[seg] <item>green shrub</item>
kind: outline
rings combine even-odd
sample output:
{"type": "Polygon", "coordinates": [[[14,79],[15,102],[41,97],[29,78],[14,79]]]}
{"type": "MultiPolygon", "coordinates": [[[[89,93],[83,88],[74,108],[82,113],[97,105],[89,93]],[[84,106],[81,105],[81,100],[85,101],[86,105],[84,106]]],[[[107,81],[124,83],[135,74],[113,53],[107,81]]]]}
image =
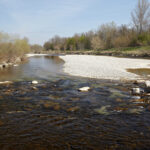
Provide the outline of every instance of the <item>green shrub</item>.
{"type": "Polygon", "coordinates": [[[30,51],[30,47],[27,40],[25,39],[20,39],[7,35],[9,34],[4,33],[0,33],[0,62],[5,61],[5,62],[9,62],[16,61],[14,60],[18,57],[24,57],[24,54],[28,53],[30,51]]]}

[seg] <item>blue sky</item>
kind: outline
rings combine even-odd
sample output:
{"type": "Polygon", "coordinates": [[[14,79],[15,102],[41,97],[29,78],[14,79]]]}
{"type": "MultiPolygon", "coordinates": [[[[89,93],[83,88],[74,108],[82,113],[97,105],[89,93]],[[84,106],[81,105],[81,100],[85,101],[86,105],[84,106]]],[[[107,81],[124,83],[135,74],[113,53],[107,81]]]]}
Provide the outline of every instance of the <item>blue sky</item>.
{"type": "Polygon", "coordinates": [[[50,38],[55,35],[59,35],[65,37],[71,36],[75,33],[79,33],[88,31],[92,29],[97,29],[101,24],[110,22],[114,21],[117,25],[124,24],[129,24],[131,21],[130,13],[134,8],[138,0],[0,0],[0,21],[1,19],[0,27],[0,31],[7,32],[11,34],[18,34],[22,37],[27,36],[31,44],[37,43],[38,44],[42,44],[50,38]]]}

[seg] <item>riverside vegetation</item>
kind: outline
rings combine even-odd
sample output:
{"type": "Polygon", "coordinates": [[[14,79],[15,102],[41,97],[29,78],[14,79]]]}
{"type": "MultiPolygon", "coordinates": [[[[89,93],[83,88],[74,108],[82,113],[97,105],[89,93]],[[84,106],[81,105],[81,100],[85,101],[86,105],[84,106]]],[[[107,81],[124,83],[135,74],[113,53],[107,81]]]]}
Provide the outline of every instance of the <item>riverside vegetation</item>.
{"type": "MultiPolygon", "coordinates": [[[[0,70],[0,77],[6,82],[0,82],[0,150],[79,150],[85,149],[94,150],[117,150],[122,149],[126,150],[141,149],[149,149],[150,145],[150,118],[150,85],[149,76],[146,76],[147,81],[145,83],[145,76],[138,80],[131,81],[125,80],[104,80],[76,76],[71,76],[67,74],[62,74],[61,70],[64,66],[64,60],[57,56],[42,56],[38,57],[30,57],[28,63],[22,64],[17,67],[10,67],[6,69],[0,70]],[[8,79],[15,82],[6,81],[8,79]]],[[[125,55],[142,56],[149,54],[150,44],[150,32],[149,11],[149,4],[147,0],[139,0],[136,10],[131,14],[133,25],[132,27],[125,25],[119,27],[112,23],[103,25],[96,31],[91,31],[87,33],[79,34],[69,38],[61,38],[57,36],[45,43],[43,47],[39,45],[29,45],[26,38],[22,39],[3,33],[0,34],[0,63],[16,63],[17,59],[22,59],[30,50],[35,53],[39,53],[43,52],[48,53],[52,52],[55,53],[73,53],[113,55],[125,55]],[[138,15],[138,12],[147,12],[143,15],[138,15]]],[[[110,76],[110,68],[113,68],[113,63],[106,65],[106,57],[103,65],[105,70],[110,76]]],[[[140,67],[145,65],[138,58],[137,63],[125,61],[123,62],[124,70],[127,65],[141,63],[140,67]]],[[[124,71],[123,67],[119,67],[114,64],[115,69],[111,69],[116,75],[118,70],[124,71]]],[[[98,74],[95,63],[91,58],[86,60],[93,63],[92,68],[94,68],[98,74]]],[[[79,67],[74,66],[79,69],[83,64],[79,62],[79,67]]],[[[149,64],[149,60],[143,60],[146,64],[149,64]]],[[[134,73],[134,69],[127,70],[134,73]]],[[[88,68],[87,72],[93,71],[88,68]]],[[[100,73],[103,70],[99,69],[100,73]]],[[[89,67],[88,63],[85,64],[89,67]]],[[[110,58],[118,59],[113,57],[110,58]]]]}
{"type": "Polygon", "coordinates": [[[118,26],[113,22],[105,24],[103,24],[95,31],[90,31],[85,33],[77,34],[71,37],[62,37],[56,36],[52,38],[48,41],[44,43],[44,49],[47,51],[61,53],[59,52],[68,53],[79,53],[98,54],[113,55],[134,56],[147,56],[145,55],[146,53],[149,57],[150,43],[150,4],[148,0],[139,0],[136,7],[135,8],[131,13],[131,25],[128,25],[124,24],[120,26],[118,26]]]}
{"type": "Polygon", "coordinates": [[[30,51],[30,47],[28,43],[28,40],[26,38],[22,39],[21,39],[16,36],[12,36],[6,33],[1,32],[0,35],[0,61],[1,67],[6,67],[6,65],[18,63],[24,59],[25,58],[25,54],[29,52],[30,51]]]}
{"type": "Polygon", "coordinates": [[[23,57],[25,53],[28,53],[31,49],[31,52],[36,53],[52,53],[79,54],[83,54],[106,55],[122,56],[143,57],[150,57],[150,51],[149,53],[150,47],[150,4],[148,0],[138,0],[137,6],[135,8],[131,13],[131,21],[130,25],[125,24],[118,26],[114,22],[103,24],[96,30],[92,30],[85,33],[77,34],[71,37],[61,37],[57,35],[53,37],[49,40],[42,46],[38,44],[30,45],[29,46],[27,38],[21,39],[17,38],[9,35],[5,33],[0,33],[0,62],[6,61],[7,62],[13,62],[18,57],[23,57]]]}

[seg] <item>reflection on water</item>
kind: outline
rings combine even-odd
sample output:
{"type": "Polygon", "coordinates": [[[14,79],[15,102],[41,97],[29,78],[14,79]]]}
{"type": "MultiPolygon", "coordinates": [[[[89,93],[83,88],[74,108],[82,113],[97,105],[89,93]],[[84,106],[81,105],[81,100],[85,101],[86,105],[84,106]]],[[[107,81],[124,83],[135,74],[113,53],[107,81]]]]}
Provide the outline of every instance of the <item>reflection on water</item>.
{"type": "Polygon", "coordinates": [[[36,56],[34,57],[30,57],[28,61],[29,62],[27,62],[16,67],[10,67],[6,69],[0,71],[0,81],[5,80],[16,80],[28,78],[39,78],[48,79],[52,77],[62,73],[62,69],[64,61],[57,56],[36,56]]]}

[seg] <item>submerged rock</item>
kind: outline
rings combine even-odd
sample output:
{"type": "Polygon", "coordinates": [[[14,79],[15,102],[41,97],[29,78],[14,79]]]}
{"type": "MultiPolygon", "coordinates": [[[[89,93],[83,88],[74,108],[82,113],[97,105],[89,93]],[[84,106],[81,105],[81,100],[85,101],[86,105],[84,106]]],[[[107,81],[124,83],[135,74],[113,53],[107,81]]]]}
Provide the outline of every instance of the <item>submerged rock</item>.
{"type": "Polygon", "coordinates": [[[38,88],[34,87],[31,88],[34,90],[38,90],[38,88]]]}
{"type": "Polygon", "coordinates": [[[127,111],[129,109],[125,107],[118,107],[120,106],[116,107],[115,106],[114,111],[119,112],[127,111]]]}
{"type": "Polygon", "coordinates": [[[79,107],[77,106],[69,108],[66,110],[69,112],[74,112],[79,110],[79,107]]]}
{"type": "Polygon", "coordinates": [[[59,104],[56,105],[55,106],[54,104],[53,109],[57,111],[61,109],[59,108],[61,108],[59,104]]]}
{"type": "Polygon", "coordinates": [[[61,86],[71,86],[72,84],[70,80],[60,80],[59,83],[61,86]]]}
{"type": "Polygon", "coordinates": [[[44,108],[49,109],[59,110],[60,108],[60,107],[59,103],[54,102],[50,101],[52,102],[47,102],[43,104],[44,108]]]}
{"type": "Polygon", "coordinates": [[[147,110],[150,111],[150,104],[148,107],[147,105],[147,110]]]}
{"type": "Polygon", "coordinates": [[[143,103],[145,103],[145,100],[143,99],[133,99],[135,100],[131,100],[130,102],[138,104],[143,103]]]}
{"type": "Polygon", "coordinates": [[[133,96],[132,98],[137,100],[142,98],[139,96],[133,96]]]}
{"type": "Polygon", "coordinates": [[[129,109],[128,112],[130,114],[141,114],[139,113],[143,112],[143,108],[132,108],[134,109],[129,109]]]}
{"type": "Polygon", "coordinates": [[[101,108],[97,109],[95,109],[95,113],[96,112],[103,115],[109,115],[109,113],[107,109],[108,108],[112,106],[109,105],[105,105],[107,106],[102,106],[101,108]]]}
{"type": "Polygon", "coordinates": [[[2,126],[4,124],[1,120],[0,122],[0,126],[2,126]]]}

